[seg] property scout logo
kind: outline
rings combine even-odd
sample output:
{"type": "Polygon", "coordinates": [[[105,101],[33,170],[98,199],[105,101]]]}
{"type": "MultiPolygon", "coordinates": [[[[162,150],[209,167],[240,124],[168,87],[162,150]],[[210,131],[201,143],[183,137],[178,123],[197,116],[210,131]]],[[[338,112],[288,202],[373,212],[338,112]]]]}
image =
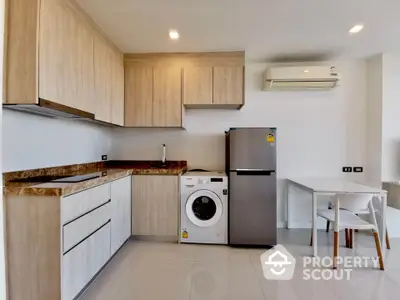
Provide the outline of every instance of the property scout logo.
{"type": "MultiPolygon", "coordinates": [[[[301,275],[303,280],[350,280],[353,269],[358,268],[366,268],[372,264],[375,269],[379,266],[379,258],[375,257],[360,257],[356,256],[346,257],[337,257],[337,269],[333,269],[333,257],[302,257],[303,267],[301,275]]],[[[291,280],[293,277],[296,264],[296,260],[282,245],[278,245],[273,248],[265,252],[260,256],[264,277],[269,280],[291,280]]]]}
{"type": "Polygon", "coordinates": [[[278,245],[273,248],[263,253],[260,258],[261,258],[262,267],[265,278],[271,280],[288,280],[292,279],[294,272],[296,263],[296,259],[281,245],[278,245]]]}

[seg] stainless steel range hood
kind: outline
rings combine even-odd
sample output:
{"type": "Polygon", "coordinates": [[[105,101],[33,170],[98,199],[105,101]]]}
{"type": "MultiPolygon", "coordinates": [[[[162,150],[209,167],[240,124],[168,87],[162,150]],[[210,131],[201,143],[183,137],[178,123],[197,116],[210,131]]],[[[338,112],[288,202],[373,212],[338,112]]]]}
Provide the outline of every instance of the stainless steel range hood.
{"type": "Polygon", "coordinates": [[[91,113],[74,108],[43,99],[39,98],[38,104],[3,104],[3,107],[6,108],[19,111],[35,114],[56,118],[71,119],[88,119],[95,120],[95,114],[91,113]]]}

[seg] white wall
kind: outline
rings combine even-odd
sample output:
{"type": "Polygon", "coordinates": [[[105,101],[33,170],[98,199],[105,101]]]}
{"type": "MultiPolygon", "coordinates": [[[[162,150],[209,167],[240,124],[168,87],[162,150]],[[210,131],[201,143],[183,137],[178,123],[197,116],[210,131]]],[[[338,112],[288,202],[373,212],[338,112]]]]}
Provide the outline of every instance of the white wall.
{"type": "MultiPolygon", "coordinates": [[[[262,74],[266,70],[267,64],[246,64],[246,87],[245,94],[246,104],[240,111],[230,110],[187,110],[185,120],[186,130],[158,129],[113,129],[112,159],[161,159],[161,143],[167,144],[167,160],[187,160],[190,168],[224,169],[225,157],[224,131],[231,127],[248,126],[273,126],[278,128],[278,177],[282,179],[290,177],[318,176],[329,177],[342,176],[341,168],[345,165],[355,165],[364,166],[366,158],[365,144],[366,134],[366,62],[359,60],[334,62],[343,78],[339,87],[330,91],[308,92],[261,92],[262,74]]],[[[285,218],[285,203],[284,182],[280,179],[278,201],[279,225],[283,225],[285,218]]],[[[306,207],[311,203],[307,197],[298,201],[298,207],[301,211],[298,218],[300,227],[310,225],[307,221],[309,211],[306,207]]],[[[363,174],[352,174],[355,180],[364,180],[363,174]]]]}
{"type": "Polygon", "coordinates": [[[384,53],[373,57],[367,61],[368,79],[368,109],[367,128],[368,136],[366,142],[367,155],[368,177],[369,182],[373,184],[380,185],[382,181],[389,181],[400,180],[400,125],[399,121],[400,109],[399,93],[400,79],[400,54],[388,53],[384,53]]]}
{"type": "Polygon", "coordinates": [[[383,64],[382,55],[377,55],[367,61],[367,78],[368,82],[367,87],[368,102],[367,115],[367,127],[368,137],[366,140],[367,160],[366,165],[366,173],[368,177],[368,182],[373,185],[380,186],[381,184],[382,170],[382,145],[381,141],[382,137],[382,102],[383,82],[382,84],[383,77],[382,70],[383,64]]]}
{"type": "MultiPolygon", "coordinates": [[[[400,180],[400,124],[399,120],[400,110],[399,92],[400,82],[400,54],[387,53],[374,56],[367,61],[368,81],[368,102],[367,129],[368,135],[366,141],[367,156],[368,182],[369,183],[380,187],[383,181],[389,181],[400,180]]],[[[400,237],[400,210],[388,207],[387,216],[387,224],[391,237],[400,237]]]]}
{"type": "Polygon", "coordinates": [[[400,180],[400,100],[399,96],[400,78],[400,54],[386,53],[383,56],[383,66],[382,70],[383,76],[382,101],[382,181],[387,181],[400,180]]]}
{"type": "Polygon", "coordinates": [[[3,109],[3,172],[47,167],[90,162],[101,160],[101,154],[109,154],[111,145],[111,128],[87,123],[80,121],[72,121],[50,118],[18,112],[3,109]]]}

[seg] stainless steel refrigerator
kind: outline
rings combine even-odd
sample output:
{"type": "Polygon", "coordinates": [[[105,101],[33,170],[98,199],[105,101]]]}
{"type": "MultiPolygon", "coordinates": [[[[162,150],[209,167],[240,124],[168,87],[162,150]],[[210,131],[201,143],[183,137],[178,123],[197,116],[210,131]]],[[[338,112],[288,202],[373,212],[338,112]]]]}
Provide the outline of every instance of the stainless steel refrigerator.
{"type": "Polygon", "coordinates": [[[229,244],[236,245],[273,246],[277,244],[277,193],[276,164],[276,154],[277,132],[276,128],[231,128],[226,134],[226,159],[227,173],[229,177],[229,213],[228,217],[229,223],[229,244]]]}

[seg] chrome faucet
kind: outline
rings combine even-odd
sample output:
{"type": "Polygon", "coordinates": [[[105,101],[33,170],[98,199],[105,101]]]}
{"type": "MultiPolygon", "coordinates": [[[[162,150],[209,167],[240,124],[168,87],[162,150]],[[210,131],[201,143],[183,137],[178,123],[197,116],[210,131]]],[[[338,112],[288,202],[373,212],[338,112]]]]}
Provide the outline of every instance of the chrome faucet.
{"type": "Polygon", "coordinates": [[[164,144],[162,144],[162,151],[163,149],[162,156],[162,164],[165,164],[166,162],[166,145],[164,144]]]}

